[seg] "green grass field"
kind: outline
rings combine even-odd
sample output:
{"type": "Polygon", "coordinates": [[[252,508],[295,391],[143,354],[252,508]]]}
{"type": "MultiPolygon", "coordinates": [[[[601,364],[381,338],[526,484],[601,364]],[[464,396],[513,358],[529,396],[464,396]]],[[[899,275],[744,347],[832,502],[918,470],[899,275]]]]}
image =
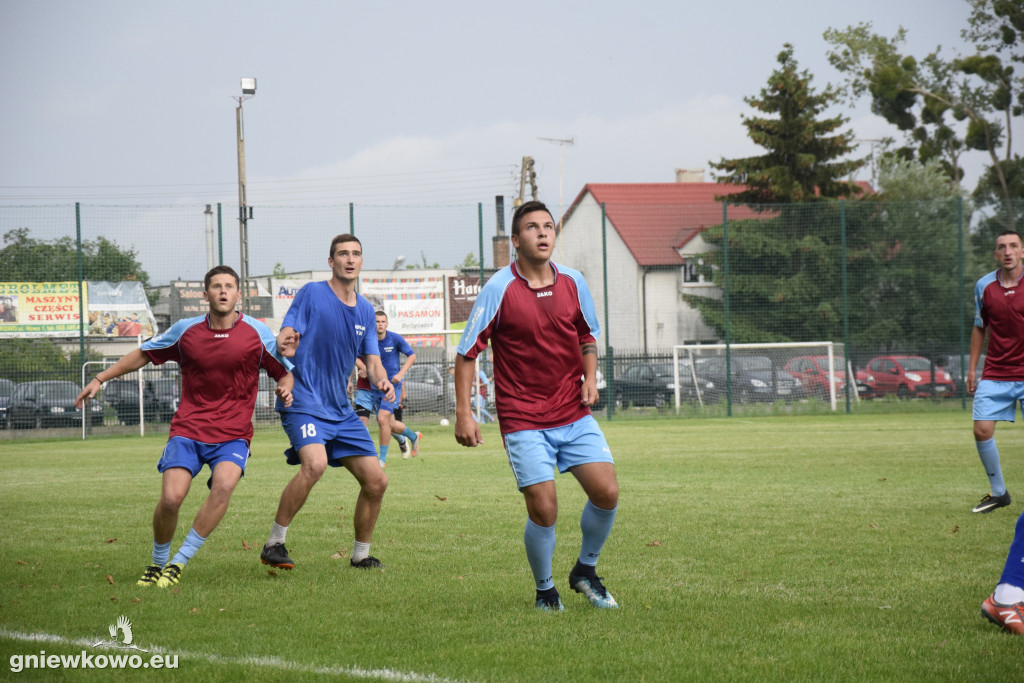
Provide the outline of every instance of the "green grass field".
{"type": "MultiPolygon", "coordinates": [[[[239,485],[226,518],[189,565],[177,590],[138,589],[134,582],[150,558],[152,513],[161,481],[154,467],[165,437],[4,443],[0,457],[0,655],[0,678],[9,678],[12,655],[110,652],[90,646],[109,637],[107,627],[126,614],[141,647],[180,658],[174,672],[31,670],[16,677],[40,680],[125,679],[251,680],[550,681],[809,680],[1024,681],[1024,639],[1007,636],[979,615],[980,604],[997,581],[1024,497],[1024,431],[1005,424],[996,431],[1014,504],[987,516],[969,513],[988,485],[971,441],[969,414],[914,414],[619,421],[604,424],[617,464],[621,490],[619,515],[598,569],[622,609],[599,612],[569,590],[565,578],[578,550],[582,495],[572,476],[558,476],[561,508],[554,570],[567,612],[543,614],[533,608],[533,585],[522,545],[524,509],[493,426],[485,426],[485,446],[474,450],[458,447],[449,428],[426,427],[421,458],[389,457],[390,484],[371,550],[388,566],[384,572],[348,568],[355,483],[345,471],[329,470],[289,529],[288,547],[297,569],[272,572],[258,561],[282,488],[295,470],[284,465],[282,433],[257,433],[248,475],[239,485]]],[[[204,472],[184,506],[172,551],[177,550],[206,491],[204,472]]]]}

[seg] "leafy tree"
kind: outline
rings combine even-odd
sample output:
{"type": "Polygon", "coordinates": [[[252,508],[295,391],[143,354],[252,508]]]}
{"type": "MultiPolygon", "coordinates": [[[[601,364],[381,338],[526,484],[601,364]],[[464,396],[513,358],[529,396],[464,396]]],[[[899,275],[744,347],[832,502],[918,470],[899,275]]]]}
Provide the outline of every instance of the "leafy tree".
{"type": "Polygon", "coordinates": [[[272,273],[272,277],[281,279],[282,278],[286,278],[288,274],[284,266],[279,262],[277,262],[274,267],[272,273]]]}
{"type": "Polygon", "coordinates": [[[480,261],[473,252],[469,252],[461,263],[457,264],[455,268],[464,272],[474,270],[479,270],[480,266],[480,261]]]}
{"type": "Polygon", "coordinates": [[[884,155],[879,163],[879,197],[885,201],[903,201],[959,198],[962,194],[958,186],[950,183],[944,167],[939,159],[931,158],[923,162],[910,160],[898,155],[884,155]]]}
{"type": "Polygon", "coordinates": [[[851,195],[858,190],[844,179],[864,164],[864,160],[840,160],[853,150],[853,132],[835,133],[848,120],[842,117],[820,118],[823,112],[839,97],[831,88],[817,94],[811,85],[812,77],[806,70],[799,72],[792,45],[787,43],[777,57],[779,67],[770,76],[758,98],[750,97],[743,99],[746,103],[767,116],[743,116],[743,122],[752,141],[769,151],[761,156],[723,160],[710,164],[721,173],[715,175],[717,181],[745,185],[746,189],[727,198],[731,201],[755,204],[804,202],[851,195]]]}
{"type": "MultiPolygon", "coordinates": [[[[30,238],[28,228],[17,228],[4,234],[5,246],[0,251],[0,281],[11,282],[18,281],[33,282],[78,281],[78,261],[76,241],[70,237],[64,237],[49,241],[30,238]]],[[[133,249],[122,249],[113,241],[100,237],[93,241],[87,240],[82,242],[82,265],[83,279],[112,281],[137,280],[148,286],[149,276],[142,268],[133,249]]]]}
{"type": "Polygon", "coordinates": [[[0,340],[0,377],[18,382],[45,380],[61,380],[81,383],[81,369],[78,363],[78,355],[68,356],[56,340],[49,338],[30,339],[24,338],[0,340]]]}
{"type": "Polygon", "coordinates": [[[1024,76],[1014,76],[1013,63],[1024,63],[1024,44],[1019,35],[1024,29],[1024,6],[1011,0],[968,0],[973,12],[961,36],[974,45],[975,53],[950,59],[940,57],[940,47],[920,60],[902,53],[906,32],[902,27],[892,39],[874,34],[870,23],[862,23],[840,31],[831,28],[824,36],[834,47],[829,53],[830,62],[847,77],[846,90],[851,100],[870,94],[873,110],[907,133],[908,144],[903,153],[923,160],[941,156],[952,180],[960,180],[959,159],[964,150],[981,150],[989,155],[993,184],[1002,200],[1008,200],[1014,197],[1003,163],[1013,159],[1011,127],[1012,119],[1024,115],[1024,76]],[[954,130],[957,121],[966,121],[966,129],[961,137],[954,130]]]}

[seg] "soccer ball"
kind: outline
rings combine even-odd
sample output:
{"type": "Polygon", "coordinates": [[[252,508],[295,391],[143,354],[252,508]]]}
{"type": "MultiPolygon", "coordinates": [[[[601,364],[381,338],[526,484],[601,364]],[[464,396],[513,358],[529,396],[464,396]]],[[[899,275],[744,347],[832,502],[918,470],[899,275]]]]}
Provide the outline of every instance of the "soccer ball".
{"type": "Polygon", "coordinates": [[[440,421],[440,425],[443,426],[448,426],[450,421],[446,418],[442,418],[440,421]]]}

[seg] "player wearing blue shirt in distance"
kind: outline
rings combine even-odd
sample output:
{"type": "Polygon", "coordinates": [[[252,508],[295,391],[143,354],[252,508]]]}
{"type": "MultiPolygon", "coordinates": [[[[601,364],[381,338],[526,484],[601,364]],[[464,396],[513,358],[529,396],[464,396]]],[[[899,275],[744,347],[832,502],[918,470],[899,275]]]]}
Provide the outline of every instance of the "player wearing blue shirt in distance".
{"type": "Polygon", "coordinates": [[[356,360],[358,376],[355,399],[355,412],[366,425],[371,414],[376,414],[378,424],[380,451],[379,460],[382,468],[386,467],[386,459],[392,433],[402,446],[403,458],[414,457],[418,452],[421,436],[419,432],[413,432],[394,415],[399,407],[405,374],[415,361],[416,354],[406,340],[400,335],[387,329],[388,317],[384,311],[377,311],[375,315],[377,340],[382,364],[394,388],[396,396],[394,401],[387,401],[382,392],[371,387],[366,376],[366,367],[360,358],[356,360]],[[401,362],[401,354],[406,356],[405,362],[401,362]]]}
{"type": "Polygon", "coordinates": [[[333,274],[328,281],[307,283],[299,290],[284,319],[276,341],[283,355],[294,360],[294,385],[292,406],[276,405],[292,447],[285,452],[287,462],[301,467],[282,493],[272,529],[261,555],[262,563],[290,570],[295,565],[284,546],[287,528],[328,466],[345,468],[356,478],[360,488],[354,510],[354,542],[350,566],[361,568],[383,568],[379,560],[369,555],[370,543],[388,480],[378,463],[376,450],[368,431],[348,403],[347,386],[356,358],[363,357],[372,384],[391,401],[396,397],[380,360],[372,305],[355,290],[363,261],[361,243],[353,234],[342,234],[332,239],[328,262],[333,274]]]}

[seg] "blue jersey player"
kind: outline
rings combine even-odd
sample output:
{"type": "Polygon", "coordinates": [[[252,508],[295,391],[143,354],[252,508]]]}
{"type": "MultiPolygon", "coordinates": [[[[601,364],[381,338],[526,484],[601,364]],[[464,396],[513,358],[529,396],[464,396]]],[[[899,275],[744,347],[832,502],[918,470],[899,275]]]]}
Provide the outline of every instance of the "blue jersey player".
{"type": "Polygon", "coordinates": [[[178,583],[182,570],[224,516],[235,486],[245,472],[253,430],[252,421],[261,367],[278,382],[275,392],[285,405],[291,403],[291,363],[278,354],[273,333],[262,323],[234,310],[240,299],[237,273],[224,264],[208,271],[204,281],[204,297],[210,307],[208,315],[178,321],[164,333],[143,343],[140,349],[132,351],[91,380],[76,399],[76,406],[95,395],[103,382],[144,367],[147,363],[161,364],[170,360],[180,364],[182,380],[181,402],[171,422],[169,439],[157,467],[162,474],[161,496],[153,515],[154,535],[152,561],[137,585],[167,587],[178,583]],[[210,491],[179,551],[168,561],[180,507],[189,490],[192,480],[206,464],[211,470],[210,491]]]}
{"type": "Polygon", "coordinates": [[[392,433],[399,442],[404,458],[416,457],[422,434],[409,429],[397,416],[405,375],[415,361],[416,355],[412,348],[401,335],[388,330],[388,318],[385,312],[378,310],[376,314],[376,330],[381,362],[394,388],[396,396],[395,401],[388,401],[381,391],[372,387],[367,378],[365,365],[360,359],[356,361],[358,373],[355,398],[355,412],[366,425],[370,416],[376,413],[380,448],[379,460],[382,468],[386,467],[387,454],[392,433]],[[405,360],[400,359],[404,354],[405,360]]]}
{"type": "Polygon", "coordinates": [[[261,554],[262,563],[290,570],[295,566],[285,547],[287,528],[328,466],[347,468],[360,486],[354,513],[355,540],[350,564],[360,568],[382,568],[380,561],[369,555],[370,543],[388,481],[377,460],[376,449],[364,424],[359,419],[348,402],[347,386],[356,358],[363,357],[372,384],[391,401],[396,397],[380,360],[372,305],[355,290],[363,261],[360,241],[352,234],[342,234],[332,239],[328,262],[333,274],[329,280],[308,283],[299,290],[284,319],[277,340],[282,354],[294,360],[294,384],[292,405],[276,404],[292,447],[285,452],[288,464],[299,465],[299,470],[282,492],[272,530],[261,554]]]}
{"type": "Polygon", "coordinates": [[[589,408],[597,401],[595,338],[599,333],[593,301],[581,273],[550,262],[556,235],[553,218],[543,203],[532,201],[519,206],[512,218],[511,241],[517,252],[516,262],[496,273],[480,291],[459,344],[455,368],[456,416],[455,437],[461,445],[472,447],[482,443],[480,427],[472,416],[471,398],[476,358],[490,342],[493,352],[495,398],[501,434],[518,487],[523,494],[528,515],[524,536],[527,558],[536,583],[536,608],[558,611],[564,609],[551,575],[558,505],[553,470],[572,473],[588,497],[581,516],[582,543],[578,561],[569,574],[569,586],[598,608],[619,607],[596,573],[597,560],[611,530],[618,506],[618,486],[611,451],[589,408]]]}

